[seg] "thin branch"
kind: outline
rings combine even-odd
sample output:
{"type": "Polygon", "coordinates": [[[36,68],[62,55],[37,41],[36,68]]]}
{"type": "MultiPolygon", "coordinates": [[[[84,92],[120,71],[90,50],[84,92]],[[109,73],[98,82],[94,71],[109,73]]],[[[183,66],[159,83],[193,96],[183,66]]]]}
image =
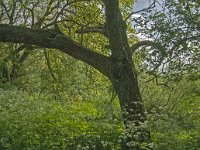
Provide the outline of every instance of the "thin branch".
{"type": "Polygon", "coordinates": [[[136,14],[146,11],[155,7],[156,0],[154,0],[154,2],[153,3],[149,5],[149,7],[142,9],[138,11],[133,12],[128,15],[129,16],[125,18],[126,22],[132,15],[136,14]]]}
{"type": "Polygon", "coordinates": [[[169,94],[169,95],[165,104],[162,106],[163,108],[167,106],[169,103],[171,99],[173,93],[174,87],[175,86],[173,86],[170,91],[169,94]]]}
{"type": "Polygon", "coordinates": [[[9,19],[9,21],[11,21],[11,17],[9,13],[9,10],[8,10],[6,5],[5,5],[3,1],[0,1],[0,2],[2,6],[5,10],[6,14],[9,19]]]}
{"type": "Polygon", "coordinates": [[[44,54],[47,64],[48,69],[50,73],[50,74],[54,81],[58,81],[57,80],[56,76],[55,76],[52,68],[50,62],[46,49],[44,49],[44,54]]]}

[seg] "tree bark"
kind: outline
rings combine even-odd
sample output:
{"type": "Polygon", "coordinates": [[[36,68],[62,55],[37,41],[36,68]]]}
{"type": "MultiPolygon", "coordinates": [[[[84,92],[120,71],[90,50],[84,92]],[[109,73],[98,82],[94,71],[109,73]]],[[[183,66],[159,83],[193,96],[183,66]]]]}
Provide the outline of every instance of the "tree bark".
{"type": "Polygon", "coordinates": [[[98,70],[102,73],[107,76],[110,76],[110,72],[112,65],[111,59],[110,58],[103,55],[83,46],[66,36],[58,33],[53,30],[35,29],[27,28],[22,26],[18,26],[5,24],[0,24],[0,42],[21,43],[22,43],[30,45],[35,45],[41,47],[55,49],[59,49],[60,51],[65,53],[92,66],[98,70]]]}
{"type": "Polygon", "coordinates": [[[147,128],[146,123],[147,120],[145,112],[144,106],[139,89],[136,73],[134,69],[134,65],[132,61],[126,60],[122,61],[124,62],[120,62],[116,63],[116,65],[113,70],[113,74],[111,78],[113,85],[114,86],[119,98],[120,105],[121,107],[125,130],[126,134],[125,135],[125,139],[124,143],[121,143],[121,149],[126,150],[132,150],[152,149],[147,145],[151,143],[151,140],[150,133],[147,128]]]}
{"type": "Polygon", "coordinates": [[[127,26],[122,17],[119,7],[119,0],[104,0],[105,8],[106,20],[106,24],[109,34],[109,41],[112,54],[111,57],[113,61],[116,65],[112,67],[112,75],[109,77],[112,82],[118,95],[120,104],[122,111],[124,122],[125,129],[126,133],[126,140],[124,146],[122,143],[122,149],[129,150],[133,149],[134,150],[151,149],[148,145],[151,141],[150,134],[145,124],[147,119],[146,118],[144,107],[139,89],[136,72],[134,64],[132,60],[132,54],[131,49],[129,45],[126,30],[127,30],[127,26]]]}

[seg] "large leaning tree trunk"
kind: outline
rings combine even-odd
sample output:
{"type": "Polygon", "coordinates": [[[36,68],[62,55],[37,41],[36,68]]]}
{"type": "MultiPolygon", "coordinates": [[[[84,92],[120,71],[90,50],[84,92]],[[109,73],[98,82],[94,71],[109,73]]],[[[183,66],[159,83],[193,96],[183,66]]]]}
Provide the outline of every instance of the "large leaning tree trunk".
{"type": "Polygon", "coordinates": [[[126,143],[124,147],[122,144],[122,149],[142,149],[142,145],[146,148],[149,146],[144,146],[146,143],[150,143],[150,135],[147,129],[140,127],[145,124],[146,118],[144,107],[140,93],[138,85],[137,77],[135,68],[134,63],[132,59],[131,50],[130,45],[129,47],[126,31],[127,27],[125,21],[124,22],[120,12],[117,0],[108,1],[110,0],[105,0],[104,2],[106,10],[106,25],[108,32],[109,42],[112,54],[112,61],[116,64],[112,68],[111,74],[109,77],[114,86],[119,98],[120,104],[122,111],[126,133],[126,143]]]}
{"type": "Polygon", "coordinates": [[[118,95],[124,121],[124,125],[126,133],[125,144],[123,142],[121,146],[123,150],[136,150],[147,149],[148,145],[151,141],[149,132],[145,126],[146,119],[144,107],[140,93],[138,85],[137,77],[134,65],[131,54],[131,49],[128,43],[126,31],[126,24],[121,15],[119,8],[118,0],[104,0],[106,20],[105,23],[105,30],[106,36],[109,40],[109,45],[111,52],[110,58],[85,47],[75,42],[75,41],[64,35],[49,29],[32,29],[21,26],[17,26],[5,24],[0,24],[0,42],[23,43],[30,45],[34,45],[47,48],[58,49],[63,52],[94,67],[110,79],[118,95]]]}

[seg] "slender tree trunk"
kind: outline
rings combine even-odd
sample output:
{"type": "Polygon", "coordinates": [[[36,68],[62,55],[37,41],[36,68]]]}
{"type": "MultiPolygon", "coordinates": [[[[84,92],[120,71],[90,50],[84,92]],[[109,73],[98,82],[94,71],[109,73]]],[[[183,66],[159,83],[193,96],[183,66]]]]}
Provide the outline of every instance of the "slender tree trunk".
{"type": "Polygon", "coordinates": [[[0,83],[6,83],[10,82],[10,75],[9,70],[6,63],[3,63],[0,67],[0,83]]]}
{"type": "Polygon", "coordinates": [[[134,67],[133,62],[131,61],[126,60],[122,62],[117,64],[115,69],[113,71],[113,76],[111,80],[115,88],[119,98],[121,108],[124,121],[125,132],[126,134],[124,143],[121,144],[121,149],[126,150],[134,150],[151,149],[146,145],[150,143],[151,143],[150,133],[149,132],[146,125],[146,117],[144,107],[140,93],[138,85],[137,77],[133,67],[134,67]]]}
{"type": "MultiPolygon", "coordinates": [[[[22,55],[15,58],[16,60],[13,61],[13,64],[12,69],[10,74],[10,78],[12,84],[13,83],[19,78],[20,74],[20,70],[25,60],[28,58],[30,52],[28,49],[27,51],[25,50],[22,55]]],[[[31,48],[30,46],[29,48],[31,48]]]]}

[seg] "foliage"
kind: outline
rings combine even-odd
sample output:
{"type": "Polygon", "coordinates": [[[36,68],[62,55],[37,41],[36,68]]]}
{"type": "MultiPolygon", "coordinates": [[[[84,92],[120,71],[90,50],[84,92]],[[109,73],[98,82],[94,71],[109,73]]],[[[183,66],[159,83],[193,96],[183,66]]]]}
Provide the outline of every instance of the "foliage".
{"type": "Polygon", "coordinates": [[[199,117],[200,111],[199,107],[200,102],[199,87],[200,82],[198,81],[195,82],[185,79],[180,82],[171,83],[169,87],[163,86],[161,85],[157,86],[155,81],[154,83],[150,82],[143,87],[143,96],[147,107],[146,107],[148,115],[149,121],[149,125],[151,129],[152,137],[155,145],[155,149],[171,150],[172,149],[176,150],[187,149],[193,149],[195,150],[199,148],[200,132],[200,127],[199,129],[200,122],[199,117]]]}
{"type": "MultiPolygon", "coordinates": [[[[121,117],[119,105],[117,101],[111,102],[105,97],[100,95],[90,100],[79,100],[75,98],[71,100],[59,101],[50,96],[36,92],[32,93],[7,87],[6,90],[1,89],[0,95],[1,105],[0,129],[1,135],[1,149],[89,149],[120,149],[119,145],[126,136],[123,132],[123,128],[121,122],[121,117]]],[[[199,87],[199,81],[193,82],[186,80],[179,83],[172,83],[171,85],[172,89],[165,87],[155,85],[156,83],[150,82],[142,86],[142,92],[145,102],[146,108],[148,115],[148,125],[151,130],[151,135],[154,142],[155,149],[164,149],[168,150],[172,149],[176,150],[187,149],[198,149],[199,147],[200,134],[199,105],[200,100],[199,87]]]]}
{"type": "Polygon", "coordinates": [[[102,101],[107,101],[101,98],[97,100],[87,100],[87,102],[82,102],[78,101],[73,103],[56,101],[39,94],[39,93],[30,94],[22,91],[14,90],[1,90],[0,95],[1,104],[0,106],[1,110],[0,125],[1,139],[0,145],[1,149],[71,149],[118,149],[118,138],[122,131],[122,125],[118,113],[118,109],[116,108],[113,115],[109,115],[110,108],[107,107],[112,105],[102,101]]]}
{"type": "MultiPolygon", "coordinates": [[[[0,43],[0,149],[67,149],[72,150],[76,149],[113,150],[123,149],[123,146],[135,147],[139,149],[172,150],[178,150],[191,149],[198,150],[200,141],[200,109],[199,54],[199,9],[200,5],[198,1],[172,0],[167,0],[163,3],[154,2],[160,9],[145,9],[139,18],[131,20],[133,0],[119,0],[119,7],[122,17],[117,15],[121,19],[108,35],[109,21],[105,6],[107,1],[76,1],[71,0],[57,1],[49,0],[41,1],[37,0],[31,1],[23,0],[19,1],[15,0],[10,1],[2,0],[0,4],[0,23],[9,24],[21,26],[17,29],[25,29],[32,28],[28,31],[41,31],[53,33],[65,38],[75,44],[90,52],[83,63],[66,54],[54,49],[50,49],[27,44],[14,44],[0,43]],[[137,79],[129,83],[128,76],[132,79],[131,74],[134,79],[138,75],[140,89],[145,105],[147,120],[140,120],[143,109],[137,117],[133,115],[135,120],[126,120],[123,114],[128,114],[127,119],[132,118],[131,114],[123,108],[122,103],[128,99],[116,98],[120,91],[123,98],[129,94],[135,96],[137,94],[137,79]],[[114,71],[111,82],[102,74],[87,64],[87,59],[95,59],[89,57],[97,55],[103,58],[99,63],[104,64],[103,60],[108,61],[105,66],[114,71]],[[120,57],[124,52],[127,59],[119,60],[113,56],[113,49],[118,43],[121,51],[115,54],[120,57]],[[144,140],[149,134],[147,130],[149,127],[153,143],[144,140]],[[141,41],[135,36],[138,32],[148,40],[141,41]],[[125,62],[130,59],[133,52],[135,67],[131,60],[128,66],[125,62]],[[118,42],[115,41],[118,36],[110,37],[116,31],[120,37],[118,42]],[[136,21],[134,30],[131,25],[133,20],[136,21]],[[129,43],[135,51],[131,52],[129,43]],[[125,80],[119,85],[119,79],[125,80]],[[123,89],[126,84],[131,86],[123,89]],[[107,67],[111,62],[112,68],[107,67]],[[115,83],[115,90],[111,83],[115,83]],[[128,37],[127,41],[122,41],[128,37]],[[133,91],[125,91],[130,89],[133,91]]],[[[134,102],[134,108],[140,110],[142,103],[134,102]]],[[[95,60],[92,66],[99,65],[95,60]]]]}
{"type": "Polygon", "coordinates": [[[148,48],[146,53],[143,58],[143,61],[149,71],[157,71],[157,75],[161,75],[174,80],[180,80],[182,75],[191,75],[194,80],[199,78],[199,42],[199,18],[200,14],[199,3],[198,1],[176,0],[167,0],[165,1],[154,1],[156,8],[144,11],[138,19],[135,25],[137,33],[139,33],[143,36],[152,41],[156,41],[160,45],[159,49],[152,48],[148,48]],[[163,56],[160,52],[163,48],[167,55],[163,56]]]}

